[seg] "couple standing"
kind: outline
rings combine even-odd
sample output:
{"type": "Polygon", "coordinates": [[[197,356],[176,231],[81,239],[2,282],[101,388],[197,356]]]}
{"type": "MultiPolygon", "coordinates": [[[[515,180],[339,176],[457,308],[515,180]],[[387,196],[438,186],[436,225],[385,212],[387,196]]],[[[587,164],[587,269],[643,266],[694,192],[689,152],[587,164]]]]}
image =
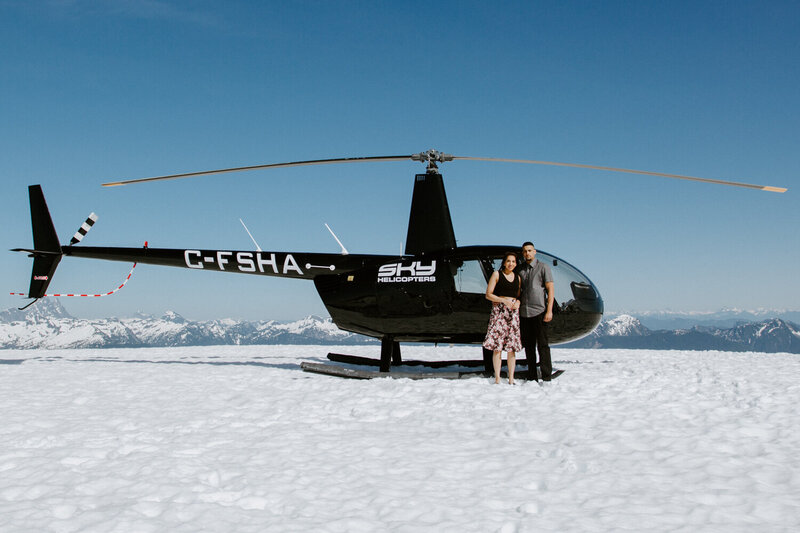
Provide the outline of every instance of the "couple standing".
{"type": "Polygon", "coordinates": [[[547,334],[547,324],[553,319],[554,283],[549,266],[536,260],[536,250],[532,242],[524,242],[522,249],[524,263],[518,267],[515,252],[505,253],[501,268],[492,274],[487,287],[486,298],[493,303],[488,330],[483,346],[493,352],[493,364],[496,384],[500,382],[501,352],[508,351],[508,376],[510,384],[514,384],[516,353],[524,347],[528,361],[529,379],[539,381],[536,366],[536,352],[538,347],[542,380],[551,381],[552,366],[547,334]]]}

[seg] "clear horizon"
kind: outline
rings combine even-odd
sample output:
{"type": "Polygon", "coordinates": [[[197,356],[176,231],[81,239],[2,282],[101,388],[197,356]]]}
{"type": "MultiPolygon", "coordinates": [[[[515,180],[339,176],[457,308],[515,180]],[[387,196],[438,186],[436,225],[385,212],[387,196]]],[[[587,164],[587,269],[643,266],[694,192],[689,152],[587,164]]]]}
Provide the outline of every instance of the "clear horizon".
{"type": "MultiPolygon", "coordinates": [[[[82,243],[87,246],[135,246],[251,250],[254,246],[239,222],[240,217],[264,250],[340,252],[324,225],[328,223],[351,253],[398,254],[405,238],[414,174],[425,168],[416,163],[370,163],[251,172],[107,189],[101,182],[209,169],[324,158],[393,155],[435,149],[461,156],[520,158],[611,166],[788,187],[785,194],[588,170],[458,161],[441,166],[458,245],[505,244],[514,248],[527,240],[582,270],[598,286],[608,313],[638,310],[793,309],[800,300],[800,236],[798,133],[800,129],[800,48],[796,33],[800,4],[792,1],[631,3],[536,2],[396,4],[129,1],[26,2],[0,1],[0,43],[5,51],[0,88],[3,105],[0,169],[5,207],[0,215],[3,249],[32,246],[26,186],[41,183],[62,244],[66,243],[91,211],[100,217],[82,243]]],[[[127,287],[110,297],[61,301],[75,317],[129,316],[138,310],[157,316],[170,309],[193,321],[217,318],[293,320],[306,315],[328,315],[312,283],[139,265],[127,287]]],[[[131,264],[66,258],[54,276],[50,292],[97,293],[117,288],[131,264]]],[[[0,260],[0,308],[22,307],[28,301],[8,293],[28,291],[31,262],[25,255],[5,252],[0,260]]]]}

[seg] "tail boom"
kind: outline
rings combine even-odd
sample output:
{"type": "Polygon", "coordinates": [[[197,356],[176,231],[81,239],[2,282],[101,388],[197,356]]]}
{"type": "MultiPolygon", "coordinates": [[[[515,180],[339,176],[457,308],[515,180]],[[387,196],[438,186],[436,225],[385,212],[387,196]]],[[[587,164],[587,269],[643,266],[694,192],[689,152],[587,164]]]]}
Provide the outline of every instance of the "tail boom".
{"type": "MultiPolygon", "coordinates": [[[[314,253],[184,249],[105,247],[66,246],[62,248],[64,255],[68,256],[147,264],[203,270],[260,275],[313,280],[318,275],[347,273],[361,268],[368,256],[314,253]]],[[[376,256],[369,256],[372,260],[376,256]]]]}

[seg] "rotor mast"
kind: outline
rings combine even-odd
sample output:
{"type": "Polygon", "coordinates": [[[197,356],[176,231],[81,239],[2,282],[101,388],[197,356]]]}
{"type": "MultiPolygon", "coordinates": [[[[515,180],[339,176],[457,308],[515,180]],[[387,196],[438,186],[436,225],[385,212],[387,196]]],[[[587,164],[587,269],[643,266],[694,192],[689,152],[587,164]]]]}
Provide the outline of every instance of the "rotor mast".
{"type": "Polygon", "coordinates": [[[454,249],[457,245],[442,176],[438,169],[437,163],[452,161],[454,156],[431,149],[427,151],[409,156],[411,160],[427,163],[426,173],[415,176],[406,242],[405,255],[414,256],[454,249]]]}

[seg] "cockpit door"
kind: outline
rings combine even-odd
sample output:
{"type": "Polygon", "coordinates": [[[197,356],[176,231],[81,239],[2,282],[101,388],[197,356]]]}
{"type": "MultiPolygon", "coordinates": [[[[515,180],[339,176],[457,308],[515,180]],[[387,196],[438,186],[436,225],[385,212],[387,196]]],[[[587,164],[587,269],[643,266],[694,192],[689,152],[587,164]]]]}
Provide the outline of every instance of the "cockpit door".
{"type": "Polygon", "coordinates": [[[490,265],[482,259],[475,258],[452,261],[450,267],[454,284],[454,294],[452,303],[453,319],[453,329],[463,335],[473,335],[474,337],[470,342],[480,341],[485,334],[491,309],[491,304],[485,297],[486,290],[490,273],[490,265]]]}

